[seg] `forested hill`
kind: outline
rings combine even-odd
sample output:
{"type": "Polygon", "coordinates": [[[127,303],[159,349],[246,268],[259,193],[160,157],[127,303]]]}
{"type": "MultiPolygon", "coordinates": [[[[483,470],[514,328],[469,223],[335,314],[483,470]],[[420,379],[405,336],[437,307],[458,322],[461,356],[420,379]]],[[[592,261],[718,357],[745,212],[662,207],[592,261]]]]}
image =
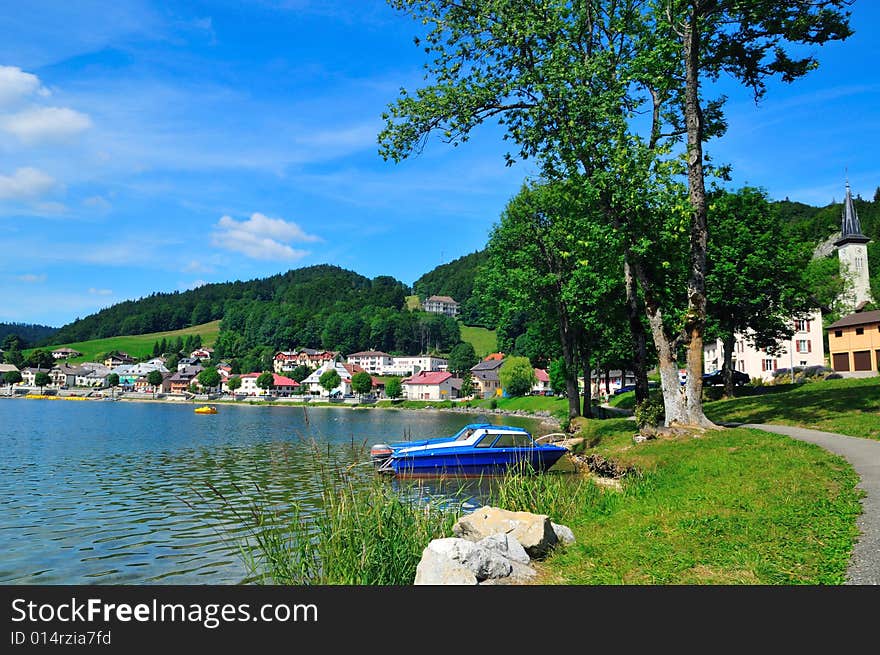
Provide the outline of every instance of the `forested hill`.
{"type": "Polygon", "coordinates": [[[461,304],[461,320],[468,325],[484,325],[484,320],[481,313],[479,300],[473,297],[473,286],[478,270],[487,261],[487,251],[484,249],[458,258],[450,262],[439,266],[423,275],[414,282],[413,291],[422,301],[432,295],[441,295],[450,296],[461,304]]]}
{"type": "Polygon", "coordinates": [[[58,328],[44,325],[19,323],[0,323],[0,344],[10,335],[14,335],[20,338],[18,349],[26,348],[37,344],[51,337],[54,333],[58,331],[58,328]]]}
{"type": "Polygon", "coordinates": [[[315,314],[332,307],[341,311],[357,309],[367,305],[399,308],[403,303],[408,287],[391,277],[381,276],[371,280],[354,272],[330,265],[320,265],[293,270],[266,278],[204,285],[186,292],[156,293],[141,299],[122,302],[64,326],[52,336],[51,343],[57,344],[123,335],[133,335],[173,330],[224,318],[231,306],[254,301],[268,302],[295,313],[315,314]]]}

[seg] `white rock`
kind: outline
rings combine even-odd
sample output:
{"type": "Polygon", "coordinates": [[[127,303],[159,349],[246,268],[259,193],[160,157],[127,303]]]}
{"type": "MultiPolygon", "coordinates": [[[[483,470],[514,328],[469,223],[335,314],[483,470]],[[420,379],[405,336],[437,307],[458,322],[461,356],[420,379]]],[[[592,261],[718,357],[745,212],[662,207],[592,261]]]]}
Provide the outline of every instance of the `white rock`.
{"type": "Polygon", "coordinates": [[[416,571],[414,585],[476,585],[478,582],[476,577],[470,569],[444,555],[425,547],[416,571]]]}
{"type": "Polygon", "coordinates": [[[510,534],[503,533],[499,533],[485,538],[477,542],[475,545],[496,551],[509,560],[529,565],[530,559],[524,548],[515,537],[510,534]]]}
{"type": "Polygon", "coordinates": [[[457,536],[475,542],[498,533],[511,534],[519,541],[531,558],[542,558],[558,541],[548,516],[524,512],[514,512],[488,506],[484,506],[473,512],[460,518],[453,527],[453,533],[457,536]]]}
{"type": "Polygon", "coordinates": [[[550,523],[559,541],[564,544],[570,544],[575,542],[575,537],[571,529],[567,526],[553,523],[550,523]]]}
{"type": "Polygon", "coordinates": [[[510,575],[512,568],[512,563],[505,557],[497,552],[460,538],[444,538],[434,540],[428,544],[427,549],[443,555],[467,568],[480,580],[503,577],[510,575]]]}

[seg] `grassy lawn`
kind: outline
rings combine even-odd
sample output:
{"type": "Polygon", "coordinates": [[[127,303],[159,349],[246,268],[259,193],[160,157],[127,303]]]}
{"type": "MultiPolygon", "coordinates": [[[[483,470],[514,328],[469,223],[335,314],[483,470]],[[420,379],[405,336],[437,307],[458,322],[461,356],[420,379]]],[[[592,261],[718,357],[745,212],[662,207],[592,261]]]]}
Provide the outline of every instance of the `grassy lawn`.
{"type": "Polygon", "coordinates": [[[554,521],[570,526],[576,535],[576,543],[550,557],[541,567],[540,584],[842,584],[857,530],[855,520],[860,511],[858,477],[845,460],[812,445],[760,431],[737,429],[710,431],[698,438],[683,436],[653,440],[636,445],[632,441],[634,427],[630,421],[613,419],[587,422],[585,432],[593,452],[639,468],[641,475],[624,480],[622,492],[603,490],[580,476],[562,475],[529,476],[529,480],[513,483],[505,496],[505,507],[549,514],[554,521]]]}
{"type": "Polygon", "coordinates": [[[480,327],[473,327],[460,324],[461,339],[465,342],[469,343],[473,346],[477,356],[482,358],[489,354],[497,351],[497,340],[495,331],[480,327]]]}
{"type": "MultiPolygon", "coordinates": [[[[547,396],[526,396],[510,398],[494,398],[495,408],[507,411],[524,410],[529,412],[546,411],[551,413],[555,417],[562,421],[568,417],[568,406],[567,399],[547,396]]],[[[467,401],[466,406],[488,409],[492,408],[493,399],[467,401]]]]}
{"type": "MultiPolygon", "coordinates": [[[[219,333],[220,320],[215,321],[179,330],[138,335],[122,336],[62,344],[51,347],[67,346],[84,354],[80,357],[69,359],[71,363],[94,361],[97,356],[112,350],[124,351],[134,357],[141,358],[151,356],[154,342],[163,338],[173,338],[199,334],[204,347],[212,346],[219,333]]],[[[33,349],[22,351],[26,357],[33,349]]]]}
{"type": "Polygon", "coordinates": [[[717,422],[767,423],[799,426],[865,438],[880,439],[880,377],[872,378],[827,380],[794,385],[783,385],[753,388],[747,386],[738,389],[737,393],[750,394],[729,399],[706,403],[705,410],[708,417],[717,422]]]}

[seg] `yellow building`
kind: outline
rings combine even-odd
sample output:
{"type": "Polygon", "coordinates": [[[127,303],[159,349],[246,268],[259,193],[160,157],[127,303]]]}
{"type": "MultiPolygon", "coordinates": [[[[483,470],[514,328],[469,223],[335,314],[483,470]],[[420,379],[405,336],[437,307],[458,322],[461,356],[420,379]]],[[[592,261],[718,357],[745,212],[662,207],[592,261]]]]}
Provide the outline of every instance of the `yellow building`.
{"type": "Polygon", "coordinates": [[[828,341],[832,368],[837,372],[877,372],[880,368],[880,310],[875,311],[859,312],[845,316],[828,327],[828,341]]]}

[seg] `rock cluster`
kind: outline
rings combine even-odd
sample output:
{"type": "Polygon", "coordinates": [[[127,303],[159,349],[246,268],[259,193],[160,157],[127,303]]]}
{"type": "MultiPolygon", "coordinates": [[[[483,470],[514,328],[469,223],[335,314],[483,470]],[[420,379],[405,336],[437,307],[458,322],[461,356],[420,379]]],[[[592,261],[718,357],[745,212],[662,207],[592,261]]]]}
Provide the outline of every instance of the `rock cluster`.
{"type": "Polygon", "coordinates": [[[552,523],[548,516],[522,512],[516,512],[485,506],[459,519],[453,527],[454,537],[432,540],[425,549],[417,568],[414,585],[517,584],[527,582],[538,574],[530,563],[547,555],[555,545],[573,543],[576,539],[568,527],[552,523]]]}

